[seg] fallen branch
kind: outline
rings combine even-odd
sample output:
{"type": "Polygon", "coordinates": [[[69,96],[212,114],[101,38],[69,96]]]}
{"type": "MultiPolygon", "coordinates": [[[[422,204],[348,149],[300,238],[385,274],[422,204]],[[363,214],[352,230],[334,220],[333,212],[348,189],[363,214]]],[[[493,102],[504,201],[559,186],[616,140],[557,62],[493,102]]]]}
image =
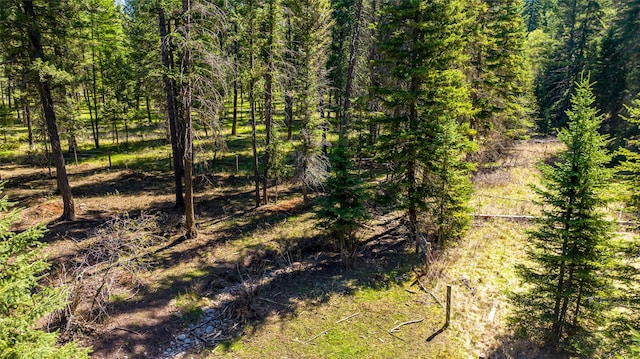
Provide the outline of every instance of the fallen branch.
{"type": "MultiPolygon", "coordinates": [[[[331,330],[336,328],[336,326],[333,326],[319,333],[307,340],[301,343],[303,343],[308,344],[319,337],[324,335],[330,331],[331,330]]],[[[360,314],[359,311],[337,321],[336,324],[338,324],[349,319],[354,317],[360,314]]]]}
{"type": "Polygon", "coordinates": [[[308,344],[312,341],[323,335],[324,335],[330,331],[331,330],[335,328],[336,327],[331,327],[318,334],[309,339],[310,340],[305,341],[306,344],[308,344]]]}
{"type": "Polygon", "coordinates": [[[352,318],[360,314],[361,313],[358,312],[354,313],[344,318],[337,321],[336,324],[338,324],[342,322],[352,318]]]}
{"type": "MultiPolygon", "coordinates": [[[[406,342],[403,338],[399,337],[398,336],[391,332],[387,332],[387,334],[388,334],[394,338],[399,340],[403,342],[406,342]]],[[[385,330],[381,327],[378,325],[376,325],[380,330],[384,332],[385,330]]],[[[379,341],[380,339],[384,344],[384,341],[382,341],[383,340],[379,338],[379,341]]]]}
{"type": "Polygon", "coordinates": [[[389,333],[393,333],[398,331],[401,327],[406,325],[418,323],[422,322],[425,319],[423,318],[420,319],[412,320],[405,322],[401,323],[395,327],[389,330],[389,333]]]}
{"type": "Polygon", "coordinates": [[[125,328],[120,327],[116,327],[112,330],[120,330],[131,333],[137,335],[142,335],[142,334],[136,331],[125,328]]]}
{"type": "Polygon", "coordinates": [[[427,293],[431,295],[434,300],[439,304],[441,308],[444,308],[443,304],[439,301],[437,297],[430,291],[425,288],[422,283],[418,280],[417,282],[420,288],[427,293]]]}
{"type": "Polygon", "coordinates": [[[267,298],[262,297],[258,297],[258,299],[263,301],[278,305],[285,307],[290,307],[290,305],[281,303],[271,300],[267,298]]]}

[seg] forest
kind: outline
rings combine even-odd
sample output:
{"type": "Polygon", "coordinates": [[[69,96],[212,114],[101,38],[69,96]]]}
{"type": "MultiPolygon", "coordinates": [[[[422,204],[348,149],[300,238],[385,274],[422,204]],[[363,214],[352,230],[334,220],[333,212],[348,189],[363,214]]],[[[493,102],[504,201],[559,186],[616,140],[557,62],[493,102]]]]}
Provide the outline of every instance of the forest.
{"type": "Polygon", "coordinates": [[[638,358],[640,351],[640,0],[0,0],[0,358],[638,358]]]}

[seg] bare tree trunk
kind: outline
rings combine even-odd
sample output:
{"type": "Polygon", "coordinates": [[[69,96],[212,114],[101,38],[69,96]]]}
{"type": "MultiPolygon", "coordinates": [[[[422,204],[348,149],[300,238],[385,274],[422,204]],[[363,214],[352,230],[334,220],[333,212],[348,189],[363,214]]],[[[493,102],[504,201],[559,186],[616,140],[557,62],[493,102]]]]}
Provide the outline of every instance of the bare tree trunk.
{"type": "Polygon", "coordinates": [[[267,191],[268,183],[268,167],[270,159],[270,147],[272,131],[272,75],[268,70],[265,76],[265,127],[266,134],[265,143],[266,147],[264,155],[264,161],[263,166],[264,166],[263,189],[263,203],[266,204],[268,203],[268,195],[267,191]]]}
{"type": "Polygon", "coordinates": [[[97,87],[96,72],[95,65],[96,67],[95,56],[95,49],[93,43],[94,36],[93,19],[93,12],[91,18],[91,35],[92,43],[91,47],[92,61],[92,73],[93,99],[94,107],[95,121],[94,144],[96,149],[99,148],[99,116],[97,104],[97,87]]]}
{"type": "Polygon", "coordinates": [[[340,119],[340,131],[341,135],[348,133],[347,128],[349,125],[348,114],[351,104],[350,100],[353,80],[355,72],[356,58],[358,49],[358,45],[360,33],[360,21],[361,17],[363,0],[357,0],[353,31],[352,36],[352,42],[351,42],[349,59],[344,97],[344,102],[340,119]]]}
{"type": "Polygon", "coordinates": [[[270,147],[272,131],[273,111],[272,113],[273,106],[272,105],[273,91],[272,86],[274,69],[273,50],[274,16],[273,0],[269,2],[268,17],[266,21],[267,26],[266,30],[267,34],[267,40],[264,49],[263,56],[267,64],[267,68],[264,75],[265,97],[264,109],[265,119],[265,130],[266,134],[265,143],[266,146],[264,156],[263,164],[264,168],[263,183],[263,203],[268,204],[268,192],[267,194],[269,170],[268,169],[270,158],[270,147]]]}
{"type": "Polygon", "coordinates": [[[197,232],[195,222],[192,174],[193,156],[193,131],[191,109],[192,94],[190,73],[191,62],[190,25],[191,27],[190,0],[182,0],[182,8],[183,16],[186,15],[184,32],[186,44],[184,52],[184,59],[182,63],[182,87],[184,138],[184,169],[185,193],[186,238],[197,238],[197,232]]]}
{"type": "Polygon", "coordinates": [[[32,150],[34,145],[33,135],[32,122],[31,114],[30,110],[29,101],[28,99],[25,99],[24,108],[24,116],[27,124],[29,149],[32,150]]]}
{"type": "MultiPolygon", "coordinates": [[[[374,39],[369,50],[368,60],[369,68],[370,87],[369,94],[369,107],[371,111],[378,111],[377,101],[375,99],[374,87],[378,85],[377,74],[374,64],[378,51],[375,40],[374,39]]],[[[377,142],[378,126],[374,121],[370,121],[369,128],[369,134],[370,144],[373,145],[377,142]]],[[[373,18],[370,23],[374,23],[378,20],[375,17],[377,5],[377,0],[371,0],[371,13],[373,18]]]]}
{"type": "MultiPolygon", "coordinates": [[[[256,207],[259,207],[261,203],[260,196],[260,176],[258,163],[256,129],[256,103],[254,93],[255,81],[253,77],[254,61],[254,48],[253,31],[254,29],[253,18],[251,18],[249,27],[250,45],[250,68],[251,78],[249,86],[249,99],[251,111],[252,139],[253,161],[255,188],[255,195],[256,207]]],[[[253,12],[253,0],[249,2],[251,10],[253,12]]]]}
{"type": "Polygon", "coordinates": [[[182,193],[182,178],[183,168],[182,163],[183,155],[178,144],[178,135],[176,114],[176,110],[175,106],[176,102],[174,91],[174,87],[168,74],[171,68],[168,50],[168,44],[166,24],[164,9],[160,6],[158,9],[159,25],[159,29],[161,41],[161,49],[162,61],[166,71],[163,77],[167,102],[167,108],[171,138],[174,177],[175,189],[175,208],[183,208],[185,205],[182,193]]]}
{"type": "Polygon", "coordinates": [[[8,65],[5,65],[5,75],[7,79],[7,94],[8,106],[11,111],[13,109],[12,102],[12,80],[8,65]]]}
{"type": "Polygon", "coordinates": [[[145,97],[146,104],[147,116],[149,125],[153,124],[152,123],[152,119],[150,105],[150,99],[148,95],[146,96],[145,97]]]}
{"type": "Polygon", "coordinates": [[[92,134],[94,141],[94,146],[98,137],[97,136],[97,129],[95,121],[94,123],[93,108],[91,102],[91,97],[90,99],[89,91],[87,88],[83,88],[83,92],[89,111],[91,128],[92,130],[92,134]]]}
{"type": "MultiPolygon", "coordinates": [[[[237,135],[237,128],[238,96],[238,55],[239,49],[237,41],[234,41],[234,61],[233,66],[234,70],[233,89],[233,115],[232,130],[231,135],[237,135]]],[[[238,29],[237,23],[234,22],[234,31],[237,35],[238,29]]]]}
{"type": "MultiPolygon", "coordinates": [[[[68,180],[63,154],[61,149],[52,97],[49,83],[38,76],[34,76],[43,107],[47,127],[47,131],[50,139],[54,162],[56,167],[56,172],[57,184],[63,200],[63,213],[60,219],[72,221],[76,219],[74,202],[68,180]]],[[[29,21],[28,36],[30,44],[30,53],[31,61],[38,59],[45,60],[39,31],[37,28],[37,21],[32,0],[23,0],[24,10],[29,21]]]]}
{"type": "MultiPolygon", "coordinates": [[[[287,138],[290,142],[292,140],[293,126],[293,102],[292,85],[291,74],[287,75],[285,94],[285,106],[284,110],[285,116],[285,121],[287,125],[287,138]]],[[[292,41],[291,19],[289,14],[286,19],[287,21],[287,27],[286,40],[288,47],[286,54],[287,63],[291,65],[292,61],[292,57],[291,53],[293,50],[292,45],[292,41]]]]}

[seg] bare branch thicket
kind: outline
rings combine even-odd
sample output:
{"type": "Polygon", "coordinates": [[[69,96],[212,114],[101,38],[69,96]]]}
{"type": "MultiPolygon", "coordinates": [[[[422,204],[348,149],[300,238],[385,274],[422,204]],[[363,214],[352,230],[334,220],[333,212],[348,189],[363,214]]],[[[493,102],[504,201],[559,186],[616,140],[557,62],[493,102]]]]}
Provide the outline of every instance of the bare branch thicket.
{"type": "Polygon", "coordinates": [[[165,237],[158,235],[169,220],[168,215],[162,213],[154,215],[142,213],[139,217],[130,217],[126,214],[114,218],[95,230],[92,236],[93,240],[87,240],[77,243],[78,251],[71,261],[58,268],[58,282],[66,288],[67,305],[49,316],[48,328],[60,329],[67,337],[71,337],[79,330],[108,317],[110,304],[116,296],[127,295],[142,283],[139,273],[143,272],[151,266],[151,248],[165,241],[165,237]]]}

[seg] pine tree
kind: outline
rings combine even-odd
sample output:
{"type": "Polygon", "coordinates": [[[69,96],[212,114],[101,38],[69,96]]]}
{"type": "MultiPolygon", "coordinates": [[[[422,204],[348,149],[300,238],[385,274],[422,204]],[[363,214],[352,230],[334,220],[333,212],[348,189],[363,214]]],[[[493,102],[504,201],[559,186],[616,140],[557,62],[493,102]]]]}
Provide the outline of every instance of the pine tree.
{"type": "MultiPolygon", "coordinates": [[[[629,136],[626,140],[626,146],[622,147],[618,150],[618,154],[624,157],[624,161],[619,166],[617,170],[623,177],[631,194],[628,200],[628,202],[636,216],[640,216],[640,154],[638,150],[640,143],[640,138],[637,136],[629,136]]],[[[625,106],[629,116],[623,118],[628,122],[637,126],[640,124],[640,97],[634,101],[633,106],[625,106]]]]}
{"type": "MultiPolygon", "coordinates": [[[[389,1],[383,7],[378,27],[380,36],[380,60],[377,67],[388,74],[385,82],[374,90],[386,109],[386,115],[379,122],[385,128],[381,134],[378,152],[382,161],[392,164],[392,183],[388,193],[394,193],[400,202],[400,206],[408,211],[409,220],[416,241],[418,237],[418,211],[424,211],[429,214],[441,213],[456,222],[464,217],[461,206],[445,206],[446,197],[464,202],[469,192],[462,178],[469,175],[464,171],[465,151],[470,147],[456,141],[468,141],[468,137],[459,135],[465,132],[460,123],[464,116],[468,116],[471,108],[464,74],[461,69],[464,60],[463,47],[464,12],[461,1],[440,0],[436,1],[389,1]],[[455,167],[462,172],[452,177],[448,171],[455,167]],[[449,159],[437,158],[444,152],[449,151],[449,159]]],[[[440,226],[450,226],[451,222],[430,218],[433,225],[432,235],[439,241],[444,239],[438,234],[458,232],[440,226]]]]}
{"type": "Polygon", "coordinates": [[[473,17],[469,49],[471,65],[468,73],[471,89],[471,97],[475,110],[471,122],[473,129],[477,131],[477,137],[483,151],[490,151],[501,147],[508,146],[508,142],[524,135],[529,125],[529,118],[532,111],[532,74],[529,68],[524,46],[526,37],[523,19],[520,13],[522,6],[522,0],[482,0],[470,7],[473,17]]]}
{"type": "Polygon", "coordinates": [[[332,168],[332,173],[325,185],[327,194],[318,200],[317,216],[320,220],[319,225],[328,230],[335,240],[343,259],[345,259],[352,254],[356,243],[355,233],[364,223],[368,219],[368,215],[365,203],[366,195],[362,183],[352,171],[353,166],[348,141],[343,137],[338,142],[332,152],[331,160],[332,168]]]}
{"type": "Polygon", "coordinates": [[[287,5],[291,14],[291,20],[292,41],[295,45],[292,62],[296,72],[294,81],[295,101],[298,106],[301,129],[300,137],[301,141],[297,148],[296,169],[296,176],[302,184],[302,190],[305,202],[308,198],[309,189],[320,185],[326,180],[328,173],[328,160],[322,151],[321,128],[321,120],[319,112],[320,98],[326,86],[326,77],[325,70],[329,35],[332,24],[331,17],[331,10],[328,0],[302,0],[300,1],[289,1],[287,5]]]}
{"type": "Polygon", "coordinates": [[[63,297],[60,289],[44,287],[40,283],[49,267],[39,250],[41,243],[37,240],[43,236],[44,226],[39,225],[19,233],[11,232],[9,227],[19,219],[20,213],[17,209],[7,212],[12,205],[5,196],[0,198],[0,211],[5,212],[0,218],[0,357],[20,359],[41,358],[88,358],[88,350],[80,348],[74,342],[61,346],[57,345],[57,333],[49,333],[36,329],[38,322],[49,313],[63,306],[63,297]]]}
{"type": "Polygon", "coordinates": [[[567,120],[565,113],[569,106],[573,86],[579,78],[581,73],[593,67],[597,53],[597,43],[605,29],[604,24],[606,23],[608,10],[610,6],[608,0],[563,0],[558,2],[556,13],[549,16],[557,16],[558,24],[550,28],[553,37],[557,42],[550,59],[545,62],[543,70],[536,82],[536,94],[541,112],[541,121],[550,123],[552,127],[563,127],[567,120]]]}
{"type": "Polygon", "coordinates": [[[60,219],[72,221],[76,219],[73,197],[66,170],[65,160],[62,152],[55,110],[56,105],[53,94],[58,79],[68,75],[60,64],[64,62],[61,42],[68,38],[67,33],[69,25],[66,21],[73,20],[74,10],[74,2],[50,2],[46,3],[30,0],[13,0],[4,2],[0,8],[0,41],[0,49],[15,56],[16,60],[21,61],[29,70],[29,79],[37,88],[44,115],[49,140],[56,169],[57,185],[63,201],[63,213],[60,219]]]}
{"type": "Polygon", "coordinates": [[[606,202],[602,196],[602,191],[610,177],[611,171],[605,167],[611,159],[605,149],[608,140],[597,132],[603,118],[593,106],[595,100],[589,80],[583,80],[576,85],[576,91],[571,100],[571,108],[567,111],[568,127],[560,131],[558,137],[568,148],[559,155],[559,162],[555,165],[540,165],[542,187],[534,187],[544,207],[536,229],[529,234],[531,243],[528,253],[534,265],[519,267],[523,279],[533,286],[521,298],[527,318],[522,320],[525,327],[541,329],[556,345],[561,343],[569,345],[579,337],[586,337],[590,329],[596,329],[592,324],[598,317],[598,301],[588,299],[602,295],[607,289],[607,280],[603,272],[608,262],[612,225],[603,217],[602,208],[606,202]]]}
{"type": "Polygon", "coordinates": [[[617,11],[614,23],[610,27],[603,39],[598,56],[594,77],[596,81],[595,90],[600,108],[608,115],[604,128],[610,134],[625,137],[634,132],[635,128],[631,126],[620,115],[625,115],[625,105],[630,105],[636,95],[640,90],[640,20],[640,0],[630,0],[621,2],[621,8],[617,11]]]}

